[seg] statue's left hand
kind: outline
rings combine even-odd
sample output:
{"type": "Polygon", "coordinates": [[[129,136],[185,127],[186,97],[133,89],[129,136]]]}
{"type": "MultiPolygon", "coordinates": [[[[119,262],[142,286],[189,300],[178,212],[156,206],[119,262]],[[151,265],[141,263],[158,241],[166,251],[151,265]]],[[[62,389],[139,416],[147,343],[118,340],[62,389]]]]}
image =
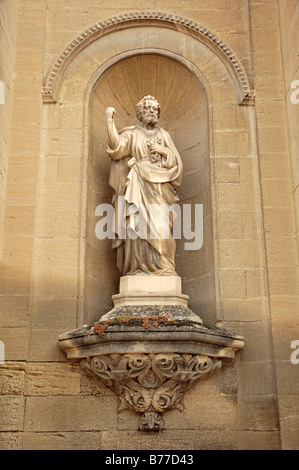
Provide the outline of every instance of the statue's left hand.
{"type": "Polygon", "coordinates": [[[165,157],[167,155],[165,151],[165,149],[162,145],[155,143],[153,143],[149,146],[149,150],[151,154],[157,153],[165,157]]]}

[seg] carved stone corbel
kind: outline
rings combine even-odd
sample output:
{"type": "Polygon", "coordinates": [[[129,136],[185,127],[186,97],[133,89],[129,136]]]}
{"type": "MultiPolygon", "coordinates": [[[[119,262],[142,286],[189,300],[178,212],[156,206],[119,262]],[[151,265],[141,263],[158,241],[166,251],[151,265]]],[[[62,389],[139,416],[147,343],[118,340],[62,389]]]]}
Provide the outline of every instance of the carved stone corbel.
{"type": "Polygon", "coordinates": [[[166,354],[145,354],[131,353],[129,354],[113,354],[89,357],[80,360],[80,365],[86,372],[96,378],[101,380],[114,392],[119,396],[120,402],[119,410],[130,409],[142,414],[139,421],[139,429],[143,431],[160,431],[163,427],[162,413],[172,408],[182,409],[182,401],[184,394],[200,380],[222,366],[219,359],[206,356],[170,353],[166,354]]]}
{"type": "MultiPolygon", "coordinates": [[[[186,392],[221,367],[223,358],[233,359],[237,351],[243,348],[244,342],[241,336],[223,329],[204,325],[201,320],[186,307],[163,306],[164,317],[156,317],[161,319],[160,323],[155,321],[149,329],[148,316],[140,316],[140,306],[123,306],[114,309],[107,319],[64,334],[59,337],[60,347],[71,361],[78,361],[85,372],[103,383],[119,397],[119,411],[130,409],[140,414],[138,430],[149,432],[161,431],[164,426],[163,413],[174,408],[183,410],[183,398],[186,392]],[[131,317],[127,316],[131,311],[131,317]]],[[[158,313],[162,307],[151,306],[146,309],[146,314],[154,312],[158,313]]],[[[145,312],[145,305],[141,308],[145,312]]]]}

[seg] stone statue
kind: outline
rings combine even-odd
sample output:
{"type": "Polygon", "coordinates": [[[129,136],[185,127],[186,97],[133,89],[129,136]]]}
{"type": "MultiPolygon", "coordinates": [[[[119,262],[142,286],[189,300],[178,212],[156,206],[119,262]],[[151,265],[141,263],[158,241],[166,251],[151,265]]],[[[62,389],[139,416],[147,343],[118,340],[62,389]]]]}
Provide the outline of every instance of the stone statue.
{"type": "Polygon", "coordinates": [[[106,109],[108,140],[108,147],[107,152],[112,161],[111,165],[110,184],[114,190],[113,203],[115,210],[116,220],[121,220],[120,214],[124,208],[120,206],[120,201],[125,201],[125,216],[126,236],[120,237],[121,228],[119,223],[115,222],[115,238],[113,242],[113,248],[117,253],[117,264],[123,276],[139,274],[176,275],[174,258],[176,244],[172,234],[175,214],[171,213],[167,220],[168,236],[163,237],[163,225],[166,219],[152,210],[159,205],[170,208],[179,201],[175,190],[181,184],[182,172],[182,164],[180,156],[168,132],[156,125],[160,115],[160,106],[157,100],[151,96],[145,96],[137,105],[136,112],[140,125],[128,127],[118,133],[114,120],[115,109],[111,106],[106,109]]]}

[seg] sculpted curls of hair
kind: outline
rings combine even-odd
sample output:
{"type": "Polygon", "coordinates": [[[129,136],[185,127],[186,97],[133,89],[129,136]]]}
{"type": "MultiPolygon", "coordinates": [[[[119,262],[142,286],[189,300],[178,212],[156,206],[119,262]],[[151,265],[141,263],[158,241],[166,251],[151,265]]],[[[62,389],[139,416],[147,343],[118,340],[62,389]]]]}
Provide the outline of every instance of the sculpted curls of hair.
{"type": "Polygon", "coordinates": [[[146,95],[148,96],[145,96],[140,100],[136,106],[136,115],[139,121],[142,121],[142,115],[144,102],[149,100],[154,101],[157,103],[158,109],[158,119],[160,116],[160,105],[156,98],[150,95],[146,95]]]}

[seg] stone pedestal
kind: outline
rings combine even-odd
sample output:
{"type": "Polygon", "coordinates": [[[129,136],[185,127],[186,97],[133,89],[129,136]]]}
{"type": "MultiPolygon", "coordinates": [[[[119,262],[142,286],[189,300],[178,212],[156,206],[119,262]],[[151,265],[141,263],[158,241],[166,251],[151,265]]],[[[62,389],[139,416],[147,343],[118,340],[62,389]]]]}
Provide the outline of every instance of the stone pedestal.
{"type": "Polygon", "coordinates": [[[167,276],[145,275],[137,275],[133,276],[125,276],[120,278],[120,289],[119,294],[112,296],[112,299],[115,307],[126,305],[178,305],[187,306],[189,298],[187,295],[182,294],[181,279],[179,276],[167,276]]]}

